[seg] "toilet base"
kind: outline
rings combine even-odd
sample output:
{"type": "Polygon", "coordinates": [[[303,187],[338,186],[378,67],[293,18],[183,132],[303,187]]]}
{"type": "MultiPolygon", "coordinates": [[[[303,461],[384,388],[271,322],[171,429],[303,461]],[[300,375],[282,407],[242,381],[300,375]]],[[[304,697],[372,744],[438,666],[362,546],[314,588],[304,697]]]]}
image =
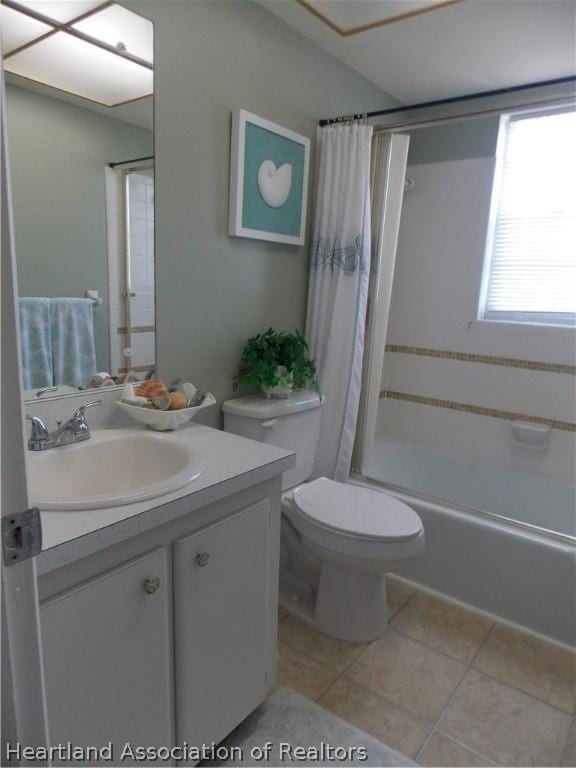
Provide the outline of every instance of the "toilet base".
{"type": "Polygon", "coordinates": [[[407,541],[389,542],[371,541],[333,533],[311,523],[295,509],[292,495],[284,497],[281,535],[284,555],[280,565],[280,602],[288,611],[325,634],[345,641],[363,643],[372,641],[382,636],[388,625],[388,613],[386,593],[386,574],[421,552],[424,547],[424,531],[407,541]]]}
{"type": "Polygon", "coordinates": [[[388,620],[385,573],[381,572],[376,573],[355,571],[340,567],[337,563],[324,561],[322,565],[316,598],[314,624],[318,629],[328,635],[342,640],[354,642],[366,642],[374,640],[381,636],[387,628],[388,620]]]}

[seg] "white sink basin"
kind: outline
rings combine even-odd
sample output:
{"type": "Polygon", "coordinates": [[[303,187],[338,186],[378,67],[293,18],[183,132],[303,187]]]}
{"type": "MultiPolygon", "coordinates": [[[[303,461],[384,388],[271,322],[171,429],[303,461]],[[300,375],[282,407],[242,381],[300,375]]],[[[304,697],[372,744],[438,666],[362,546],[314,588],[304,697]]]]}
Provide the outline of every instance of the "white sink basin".
{"type": "Polygon", "coordinates": [[[200,449],[169,435],[128,429],[124,430],[95,430],[87,441],[39,452],[27,452],[31,502],[42,510],[78,510],[122,505],[160,496],[175,491],[199,477],[206,467],[206,457],[200,449]]]}

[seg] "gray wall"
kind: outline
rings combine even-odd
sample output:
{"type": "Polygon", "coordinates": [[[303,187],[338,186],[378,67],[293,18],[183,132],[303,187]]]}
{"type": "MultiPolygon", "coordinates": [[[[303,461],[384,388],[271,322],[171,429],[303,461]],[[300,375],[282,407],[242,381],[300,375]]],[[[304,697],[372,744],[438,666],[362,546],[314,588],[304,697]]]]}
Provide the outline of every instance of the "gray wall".
{"type": "Polygon", "coordinates": [[[500,116],[496,116],[458,121],[406,131],[411,135],[408,160],[408,165],[416,165],[426,163],[434,163],[485,157],[493,157],[496,153],[500,116]]]}
{"type": "Polygon", "coordinates": [[[109,361],[107,259],[104,168],[108,163],[152,154],[153,139],[150,131],[91,111],[14,86],[7,86],[7,108],[19,290],[20,296],[61,296],[82,297],[86,289],[99,290],[105,302],[95,316],[95,329],[98,364],[106,369],[109,361]]]}
{"type": "MultiPolygon", "coordinates": [[[[159,369],[163,377],[183,376],[203,389],[212,391],[220,402],[232,394],[232,381],[244,341],[250,336],[271,326],[282,330],[304,327],[308,277],[308,249],[227,236],[230,129],[231,111],[240,107],[315,139],[318,118],[393,105],[394,100],[300,36],[255,3],[244,0],[209,2],[130,2],[130,7],[155,21],[156,232],[157,236],[157,329],[159,369]]],[[[219,408],[214,408],[202,418],[211,425],[220,425],[219,408]]],[[[311,174],[313,178],[314,158],[312,154],[311,174]]]]}

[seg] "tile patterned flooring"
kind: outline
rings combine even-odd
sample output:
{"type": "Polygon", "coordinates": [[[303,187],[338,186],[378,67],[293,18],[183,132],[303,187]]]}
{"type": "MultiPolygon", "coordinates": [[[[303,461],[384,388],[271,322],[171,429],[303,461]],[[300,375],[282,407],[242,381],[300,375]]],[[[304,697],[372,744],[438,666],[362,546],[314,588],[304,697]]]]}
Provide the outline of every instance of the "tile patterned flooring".
{"type": "Polygon", "coordinates": [[[402,581],[388,577],[390,625],[385,635],[373,643],[353,644],[327,637],[282,610],[279,617],[278,684],[289,686],[424,766],[576,766],[576,653],[508,627],[416,589],[402,581]]]}

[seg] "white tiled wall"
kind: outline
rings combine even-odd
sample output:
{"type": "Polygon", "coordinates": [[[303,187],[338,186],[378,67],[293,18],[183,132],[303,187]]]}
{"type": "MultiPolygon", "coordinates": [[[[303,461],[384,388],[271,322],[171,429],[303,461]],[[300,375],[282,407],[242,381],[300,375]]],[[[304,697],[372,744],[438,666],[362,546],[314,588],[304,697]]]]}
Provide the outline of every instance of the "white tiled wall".
{"type": "Polygon", "coordinates": [[[512,412],[520,412],[557,421],[572,420],[575,400],[574,377],[566,374],[482,364],[472,362],[420,356],[390,352],[385,352],[386,360],[383,371],[382,389],[396,391],[512,412]]]}
{"type": "MultiPolygon", "coordinates": [[[[558,479],[568,483],[573,482],[576,463],[576,446],[573,433],[560,430],[552,430],[548,446],[541,452],[518,446],[513,443],[511,421],[415,403],[392,400],[381,400],[378,415],[377,440],[418,446],[482,465],[498,465],[501,469],[519,470],[558,479]]],[[[469,497],[467,505],[471,507],[478,506],[475,499],[469,497]]],[[[400,484],[398,480],[385,475],[389,482],[400,484]]],[[[414,479],[418,484],[423,482],[422,476],[414,479]]]]}
{"type": "Polygon", "coordinates": [[[484,261],[487,226],[491,197],[495,158],[475,158],[464,160],[408,166],[407,176],[415,181],[415,188],[405,192],[392,294],[387,343],[518,358],[555,363],[575,363],[576,348],[573,329],[477,321],[478,300],[484,261]]]}
{"type": "MultiPolygon", "coordinates": [[[[405,195],[393,287],[387,344],[573,365],[576,349],[574,332],[570,329],[478,322],[477,317],[478,296],[483,268],[494,164],[491,157],[410,166],[407,173],[416,186],[405,195]]],[[[568,374],[491,365],[482,363],[385,352],[381,389],[569,422],[574,421],[575,377],[568,374]]],[[[502,462],[505,466],[574,480],[575,433],[553,429],[548,449],[542,453],[523,451],[512,445],[511,422],[489,416],[454,411],[435,406],[380,399],[377,438],[425,446],[479,460],[502,462]]]]}

